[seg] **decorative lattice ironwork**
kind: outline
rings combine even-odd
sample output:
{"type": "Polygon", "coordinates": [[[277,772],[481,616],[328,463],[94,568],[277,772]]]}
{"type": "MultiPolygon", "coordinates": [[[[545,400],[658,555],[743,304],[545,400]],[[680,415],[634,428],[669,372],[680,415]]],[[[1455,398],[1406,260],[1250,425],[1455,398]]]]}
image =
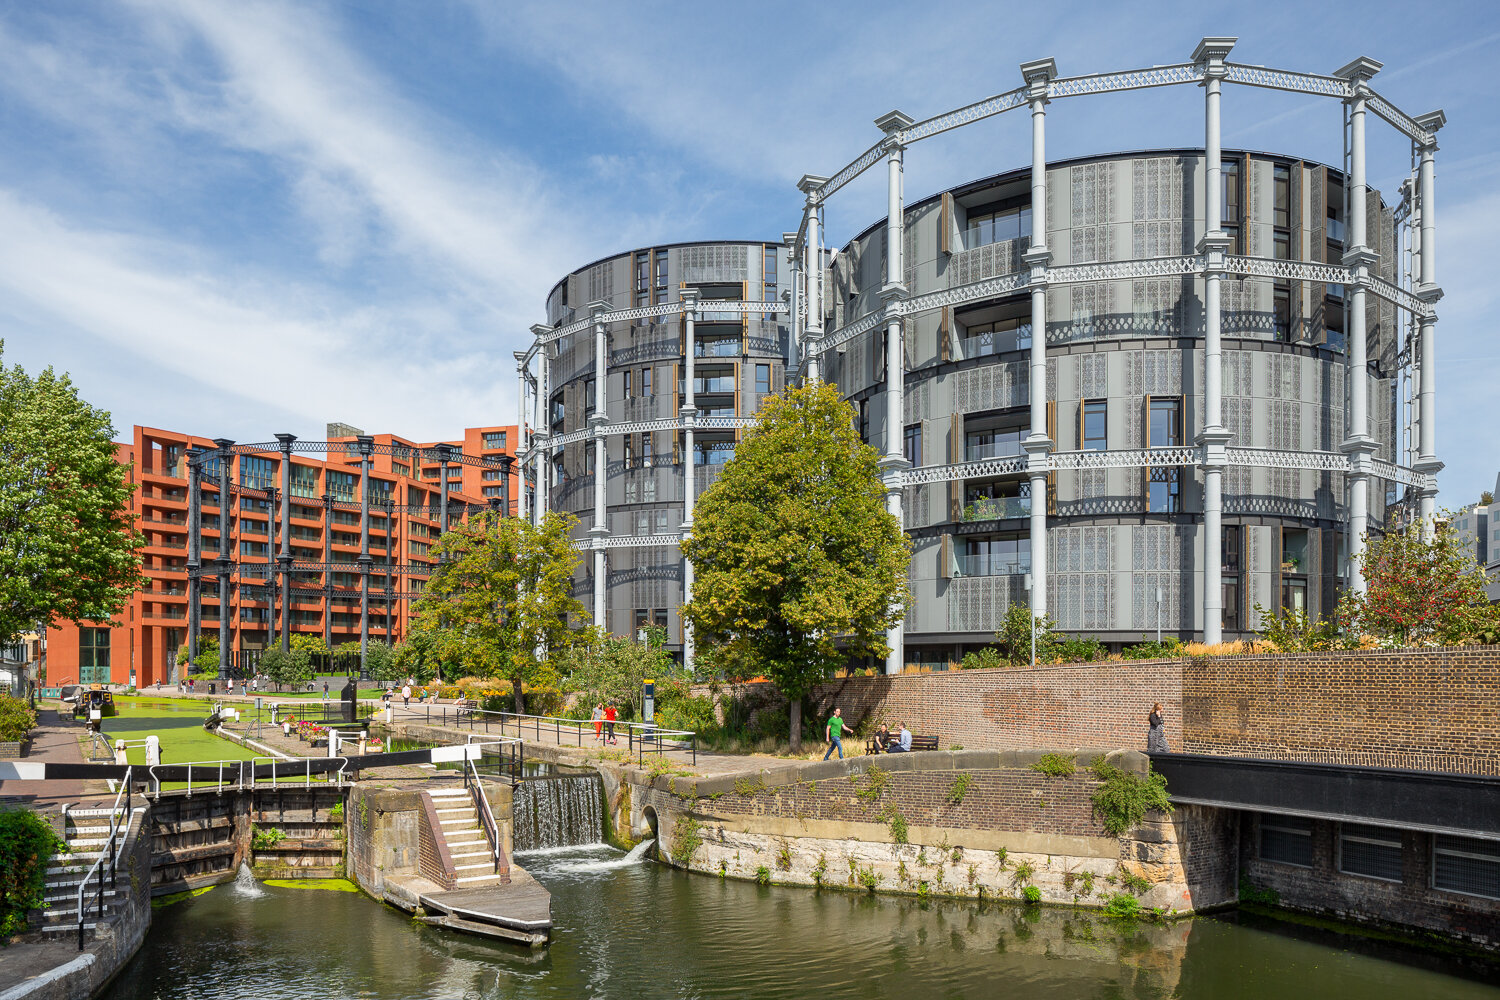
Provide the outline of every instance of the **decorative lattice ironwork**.
{"type": "Polygon", "coordinates": [[[1429,145],[1435,142],[1435,136],[1422,127],[1419,123],[1403,112],[1373,90],[1367,90],[1366,107],[1419,145],[1429,145]]]}
{"type": "Polygon", "coordinates": [[[1368,289],[1377,297],[1422,319],[1434,319],[1436,315],[1434,307],[1400,286],[1379,277],[1371,275],[1369,279],[1368,289]]]}
{"type": "MultiPolygon", "coordinates": [[[[816,199],[820,201],[825,200],[885,157],[885,140],[882,139],[832,176],[815,190],[816,199]]],[[[802,234],[799,230],[798,244],[802,239],[802,234]]]]}
{"type": "Polygon", "coordinates": [[[810,352],[820,354],[836,348],[849,341],[882,325],[886,319],[886,311],[882,309],[865,315],[814,342],[810,342],[807,347],[810,352]]]}
{"type": "Polygon", "coordinates": [[[909,316],[934,309],[994,298],[1014,293],[1026,287],[1030,277],[1030,271],[1022,271],[1012,274],[916,296],[890,304],[904,316],[909,316]]]}
{"type": "Polygon", "coordinates": [[[1436,489],[1437,485],[1435,477],[1401,466],[1380,460],[1375,460],[1370,463],[1371,470],[1377,477],[1421,489],[1436,489]]]}
{"type": "Polygon", "coordinates": [[[1019,88],[990,97],[970,105],[926,119],[907,128],[901,134],[901,139],[908,144],[1005,112],[1026,104],[1028,88],[1024,86],[1019,88]]]}
{"type": "Polygon", "coordinates": [[[1200,255],[1183,256],[1056,266],[1047,270],[1047,281],[1052,284],[1074,284],[1118,280],[1139,279],[1199,273],[1206,263],[1200,255]]]}
{"type": "Polygon", "coordinates": [[[1273,69],[1265,67],[1226,62],[1226,81],[1245,85],[1339,98],[1352,96],[1352,87],[1348,81],[1335,77],[1273,69]]]}
{"type": "Polygon", "coordinates": [[[1135,70],[1055,79],[1049,82],[1047,89],[1049,99],[1139,89],[1199,82],[1204,76],[1202,67],[1192,63],[1185,63],[1135,70]]]}
{"type": "Polygon", "coordinates": [[[1191,465],[1198,461],[1199,454],[1196,448],[1143,448],[1102,451],[1078,451],[1056,452],[1049,455],[1049,468],[1055,470],[1134,468],[1191,465]]]}
{"type": "Polygon", "coordinates": [[[915,486],[973,478],[983,478],[1022,473],[1026,471],[1027,459],[1023,457],[1011,457],[948,465],[921,467],[904,472],[901,483],[906,486],[915,486]]]}
{"type": "Polygon", "coordinates": [[[1232,274],[1277,279],[1342,284],[1352,280],[1352,273],[1350,269],[1338,265],[1294,260],[1230,255],[1226,257],[1226,271],[1232,274]]]}
{"type": "Polygon", "coordinates": [[[1294,470],[1307,469],[1321,471],[1343,472],[1348,470],[1348,459],[1344,454],[1335,452],[1296,451],[1254,448],[1228,448],[1227,453],[1228,462],[1232,465],[1294,470]]]}

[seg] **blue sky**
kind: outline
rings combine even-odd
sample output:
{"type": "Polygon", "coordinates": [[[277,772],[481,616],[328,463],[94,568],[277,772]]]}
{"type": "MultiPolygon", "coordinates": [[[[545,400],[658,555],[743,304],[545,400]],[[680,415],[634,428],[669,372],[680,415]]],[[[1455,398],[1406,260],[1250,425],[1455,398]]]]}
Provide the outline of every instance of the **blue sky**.
{"type": "MultiPolygon", "coordinates": [[[[140,0],[107,3],[0,0],[0,330],[7,363],[65,368],[122,429],[134,422],[254,441],[282,430],[318,437],[329,419],[429,439],[515,418],[514,360],[554,281],[579,264],[640,244],[714,238],[771,239],[798,224],[800,174],[833,172],[878,137],[871,120],[894,107],[919,119],[1016,86],[1021,61],[1052,55],[1064,75],[1186,61],[1202,35],[1237,35],[1236,61],[1327,72],[1362,54],[1385,62],[1375,87],[1408,112],[1447,111],[1438,163],[1441,304],[1439,385],[1443,504],[1454,507],[1493,485],[1500,462],[1492,404],[1500,353],[1487,323],[1498,298],[1488,257],[1500,222],[1500,126],[1492,71],[1500,55],[1500,4],[1384,3],[723,4],[452,2],[304,2],[140,0]]],[[[1048,114],[1048,157],[1201,142],[1201,92],[1185,88],[1053,103],[1048,114]]],[[[1225,144],[1339,162],[1339,105],[1323,100],[1229,87],[1224,103],[1225,144]]],[[[907,156],[909,198],[1029,161],[1028,122],[1015,113],[915,146],[907,156]]],[[[846,188],[828,208],[831,241],[839,244],[885,211],[880,171],[846,188]]],[[[1370,181],[1389,193],[1408,170],[1408,145],[1389,128],[1371,124],[1370,181]]]]}

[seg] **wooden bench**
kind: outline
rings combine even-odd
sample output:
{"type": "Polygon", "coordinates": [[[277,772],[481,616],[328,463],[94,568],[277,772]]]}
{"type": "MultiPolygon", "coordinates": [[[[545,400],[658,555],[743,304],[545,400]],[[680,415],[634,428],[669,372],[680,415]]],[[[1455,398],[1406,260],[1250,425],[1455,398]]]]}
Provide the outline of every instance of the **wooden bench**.
{"type": "Polygon", "coordinates": [[[472,716],[480,710],[480,705],[478,701],[473,699],[460,699],[454,703],[455,709],[455,717],[460,719],[466,716],[472,716]]]}
{"type": "MultiPolygon", "coordinates": [[[[912,734],[910,752],[925,751],[931,751],[939,749],[937,736],[923,736],[912,734]]],[[[892,751],[882,751],[877,743],[876,736],[867,737],[865,754],[874,754],[892,751]]],[[[899,746],[899,738],[898,733],[891,733],[891,743],[899,746]]]]}

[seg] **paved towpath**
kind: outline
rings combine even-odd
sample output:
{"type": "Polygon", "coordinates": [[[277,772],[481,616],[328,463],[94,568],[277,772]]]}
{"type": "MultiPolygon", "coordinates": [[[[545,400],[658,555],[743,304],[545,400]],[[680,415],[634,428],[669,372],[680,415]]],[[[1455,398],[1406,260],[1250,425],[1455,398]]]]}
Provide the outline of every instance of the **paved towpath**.
{"type": "MultiPolygon", "coordinates": [[[[94,798],[112,795],[105,780],[49,779],[0,781],[0,803],[21,804],[43,812],[57,808],[65,803],[76,803],[94,798]]],[[[69,713],[59,713],[50,708],[38,710],[39,726],[33,731],[31,745],[23,763],[86,763],[79,742],[86,732],[83,720],[74,721],[69,713]]]]}

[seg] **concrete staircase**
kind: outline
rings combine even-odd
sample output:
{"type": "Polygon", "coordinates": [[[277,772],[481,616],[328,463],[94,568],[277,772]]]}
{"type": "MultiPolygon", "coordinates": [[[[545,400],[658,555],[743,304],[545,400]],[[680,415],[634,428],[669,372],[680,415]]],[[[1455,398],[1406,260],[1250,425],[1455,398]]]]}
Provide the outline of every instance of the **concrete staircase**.
{"type": "MultiPolygon", "coordinates": [[[[76,933],[78,924],[78,885],[110,844],[109,832],[113,811],[109,808],[83,808],[64,811],[64,838],[70,849],[69,853],[54,855],[48,862],[42,926],[37,929],[50,934],[76,933]]],[[[109,884],[109,862],[104,865],[103,914],[107,920],[118,896],[129,891],[128,875],[124,884],[112,889],[109,884]]],[[[90,932],[96,927],[100,911],[96,890],[92,882],[85,894],[85,929],[90,932]]],[[[114,840],[114,849],[119,850],[127,835],[129,820],[128,816],[121,821],[114,840]]]]}
{"type": "Polygon", "coordinates": [[[435,789],[428,792],[433,802],[440,829],[436,832],[446,844],[448,854],[453,864],[453,885],[455,889],[480,888],[509,882],[508,874],[495,872],[491,846],[468,789],[459,788],[435,789]]]}

